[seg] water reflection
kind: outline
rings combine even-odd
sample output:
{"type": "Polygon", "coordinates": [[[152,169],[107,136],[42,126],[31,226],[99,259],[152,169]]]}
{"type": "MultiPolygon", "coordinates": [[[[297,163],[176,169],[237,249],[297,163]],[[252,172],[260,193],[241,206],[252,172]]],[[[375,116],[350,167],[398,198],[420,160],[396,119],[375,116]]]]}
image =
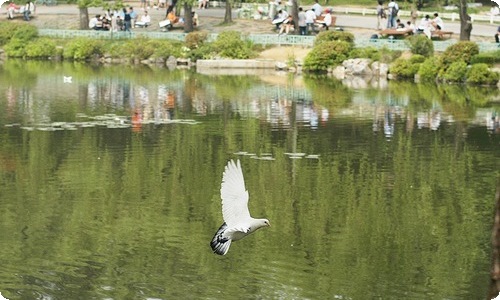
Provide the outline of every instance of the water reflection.
{"type": "Polygon", "coordinates": [[[497,91],[389,83],[385,88],[350,89],[338,81],[323,77],[255,76],[209,76],[187,72],[120,66],[97,68],[67,64],[30,63],[0,66],[0,205],[0,244],[9,246],[1,252],[0,289],[7,298],[88,299],[206,298],[233,299],[235,295],[250,299],[294,298],[298,299],[429,298],[472,299],[484,294],[488,286],[490,223],[496,177],[498,149],[498,116],[497,91]],[[255,216],[268,216],[274,226],[269,231],[236,244],[228,256],[221,260],[210,252],[209,241],[220,220],[219,177],[229,158],[241,158],[255,216]],[[64,130],[27,132],[19,127],[50,127],[64,130]],[[72,76],[72,83],[64,83],[63,76],[72,76]]]}
{"type": "Polygon", "coordinates": [[[140,124],[173,120],[177,110],[202,116],[219,111],[225,105],[226,99],[231,99],[231,110],[245,117],[257,118],[277,128],[291,128],[294,122],[315,129],[329,121],[331,116],[373,119],[373,132],[382,131],[387,138],[393,137],[396,118],[405,120],[408,128],[437,130],[444,123],[455,122],[455,119],[463,119],[464,103],[468,106],[466,116],[467,121],[472,124],[484,126],[492,133],[498,130],[497,108],[482,105],[499,94],[485,89],[485,94],[479,94],[479,88],[466,89],[461,93],[467,97],[467,103],[449,96],[456,96],[456,88],[446,88],[424,87],[414,85],[392,84],[373,90],[365,88],[366,92],[353,94],[333,79],[317,78],[307,79],[301,84],[294,80],[290,81],[286,74],[280,79],[273,78],[274,84],[269,84],[249,75],[246,80],[234,80],[235,76],[205,76],[184,71],[169,72],[165,71],[160,75],[145,67],[129,70],[130,73],[116,72],[116,67],[105,68],[96,70],[80,66],[74,67],[62,64],[66,74],[72,74],[73,83],[64,83],[60,68],[46,69],[46,65],[40,62],[37,67],[44,70],[44,76],[36,76],[34,69],[23,84],[10,78],[9,69],[19,67],[19,62],[6,62],[2,67],[1,77],[5,83],[0,88],[6,100],[6,110],[10,112],[10,122],[30,125],[73,120],[74,116],[68,114],[69,105],[72,111],[93,114],[118,110],[126,115],[137,128],[140,124]],[[63,102],[64,110],[54,112],[54,101],[63,102]],[[137,82],[137,76],[149,74],[148,79],[137,82]],[[163,75],[167,79],[159,80],[163,75]]]}

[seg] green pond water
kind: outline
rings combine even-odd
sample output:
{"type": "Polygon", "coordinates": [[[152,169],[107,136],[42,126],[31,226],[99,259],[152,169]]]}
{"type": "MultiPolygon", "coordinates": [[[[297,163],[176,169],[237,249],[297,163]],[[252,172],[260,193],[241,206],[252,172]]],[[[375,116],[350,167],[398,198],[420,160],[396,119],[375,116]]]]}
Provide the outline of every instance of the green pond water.
{"type": "Polygon", "coordinates": [[[280,74],[233,76],[203,75],[188,71],[125,66],[103,67],[64,63],[8,61],[0,65],[0,246],[0,291],[7,299],[485,299],[489,285],[490,243],[500,151],[498,89],[416,85],[408,83],[345,83],[323,77],[296,77],[280,74]],[[224,167],[230,159],[240,159],[250,199],[249,206],[253,217],[267,217],[273,225],[233,244],[226,257],[213,254],[208,243],[222,222],[219,190],[224,167]]]}

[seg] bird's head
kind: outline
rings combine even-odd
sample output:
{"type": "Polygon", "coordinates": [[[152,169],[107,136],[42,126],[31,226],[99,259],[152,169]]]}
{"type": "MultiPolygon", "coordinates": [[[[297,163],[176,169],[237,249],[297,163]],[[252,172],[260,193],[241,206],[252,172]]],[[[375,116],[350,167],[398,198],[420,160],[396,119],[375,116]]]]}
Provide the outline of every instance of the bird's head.
{"type": "Polygon", "coordinates": [[[269,220],[267,219],[261,219],[262,223],[263,223],[262,226],[266,226],[270,227],[271,226],[269,220]]]}

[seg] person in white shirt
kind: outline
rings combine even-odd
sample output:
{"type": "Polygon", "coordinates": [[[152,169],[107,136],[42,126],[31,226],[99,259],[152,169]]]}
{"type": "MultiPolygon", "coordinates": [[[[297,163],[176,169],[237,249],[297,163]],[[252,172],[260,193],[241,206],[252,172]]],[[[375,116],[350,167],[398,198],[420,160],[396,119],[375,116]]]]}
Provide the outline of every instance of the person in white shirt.
{"type": "Polygon", "coordinates": [[[423,32],[430,40],[431,36],[430,27],[432,27],[430,17],[429,15],[425,15],[425,17],[421,19],[421,20],[417,28],[418,33],[419,32],[423,32]]]}
{"type": "Polygon", "coordinates": [[[314,24],[316,17],[314,10],[310,9],[305,12],[306,20],[306,35],[315,31],[314,24]]]}
{"type": "Polygon", "coordinates": [[[140,21],[135,22],[135,25],[138,27],[147,27],[149,26],[151,22],[151,18],[147,11],[144,11],[144,14],[141,16],[140,21]]]}
{"type": "Polygon", "coordinates": [[[314,11],[317,17],[321,15],[323,11],[323,9],[321,5],[320,5],[318,1],[320,0],[315,0],[315,4],[312,7],[312,8],[314,11]]]}
{"type": "Polygon", "coordinates": [[[388,4],[387,28],[394,28],[396,24],[395,23],[396,18],[397,20],[397,16],[399,11],[399,7],[397,3],[393,0],[391,0],[388,4]]]}
{"type": "Polygon", "coordinates": [[[431,23],[435,30],[443,30],[444,26],[443,20],[438,16],[438,13],[434,13],[434,18],[431,23]]]}

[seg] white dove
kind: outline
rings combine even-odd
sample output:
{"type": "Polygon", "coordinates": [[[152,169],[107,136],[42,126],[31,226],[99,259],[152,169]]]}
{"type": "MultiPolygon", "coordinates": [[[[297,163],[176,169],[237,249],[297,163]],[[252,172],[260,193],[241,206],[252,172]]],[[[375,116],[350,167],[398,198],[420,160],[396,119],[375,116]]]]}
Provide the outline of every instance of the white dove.
{"type": "Polygon", "coordinates": [[[232,241],[236,241],[241,239],[262,227],[271,225],[267,219],[256,219],[251,217],[249,212],[248,205],[249,196],[245,186],[244,179],[241,167],[240,160],[235,163],[232,159],[227,165],[224,172],[221,186],[222,212],[224,222],[214,236],[210,244],[214,253],[221,255],[225,255],[228,251],[232,241]]]}

